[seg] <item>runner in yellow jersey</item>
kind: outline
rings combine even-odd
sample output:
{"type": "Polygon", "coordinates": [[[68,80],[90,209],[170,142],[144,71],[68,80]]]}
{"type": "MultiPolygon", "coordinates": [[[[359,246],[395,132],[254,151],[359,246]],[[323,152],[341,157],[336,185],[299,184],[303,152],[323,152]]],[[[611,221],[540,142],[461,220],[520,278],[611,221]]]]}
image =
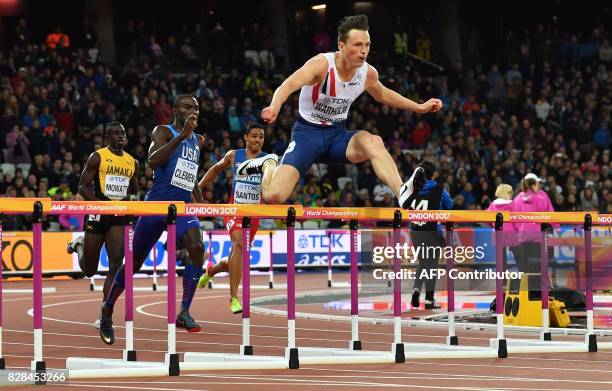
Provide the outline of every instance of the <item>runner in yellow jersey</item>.
{"type": "MultiPolygon", "coordinates": [[[[79,181],[79,193],[86,201],[131,200],[138,200],[138,182],[136,176],[138,169],[138,162],[129,154],[123,150],[126,142],[126,133],[122,124],[118,122],[111,122],[106,129],[107,147],[99,149],[91,154],[88,159],[79,181]]],[[[109,269],[103,288],[104,300],[108,294],[114,277],[122,263],[124,252],[123,216],[103,215],[86,215],[84,227],[85,234],[72,242],[68,246],[68,253],[78,252],[79,258],[79,267],[88,278],[97,273],[101,248],[105,244],[109,262],[109,269]]],[[[95,326],[99,326],[100,322],[96,321],[95,326]]]]}

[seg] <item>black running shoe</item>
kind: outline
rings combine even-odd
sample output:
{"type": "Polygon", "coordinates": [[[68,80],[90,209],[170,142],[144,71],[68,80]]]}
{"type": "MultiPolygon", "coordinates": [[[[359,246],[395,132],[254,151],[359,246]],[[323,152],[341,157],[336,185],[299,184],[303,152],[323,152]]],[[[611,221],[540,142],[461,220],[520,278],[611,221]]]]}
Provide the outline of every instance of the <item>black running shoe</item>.
{"type": "Polygon", "coordinates": [[[202,329],[202,327],[196,323],[189,313],[185,311],[181,311],[177,316],[176,321],[176,326],[185,329],[189,332],[200,332],[202,329]]]}
{"type": "Polygon", "coordinates": [[[420,293],[418,289],[414,289],[412,296],[411,304],[413,308],[419,308],[420,304],[420,293]]]}
{"type": "Polygon", "coordinates": [[[114,344],[115,339],[113,323],[112,319],[112,315],[108,316],[103,314],[101,310],[100,318],[100,322],[99,333],[102,340],[105,344],[110,345],[114,344]]]}
{"type": "Polygon", "coordinates": [[[410,203],[412,200],[414,195],[421,191],[427,179],[426,177],[425,170],[421,167],[417,167],[408,181],[403,184],[400,188],[400,194],[398,198],[399,204],[401,208],[406,209],[410,209],[410,203]]]}
{"type": "Polygon", "coordinates": [[[425,300],[425,309],[430,310],[435,309],[439,309],[441,308],[439,304],[433,300],[425,300]]]}

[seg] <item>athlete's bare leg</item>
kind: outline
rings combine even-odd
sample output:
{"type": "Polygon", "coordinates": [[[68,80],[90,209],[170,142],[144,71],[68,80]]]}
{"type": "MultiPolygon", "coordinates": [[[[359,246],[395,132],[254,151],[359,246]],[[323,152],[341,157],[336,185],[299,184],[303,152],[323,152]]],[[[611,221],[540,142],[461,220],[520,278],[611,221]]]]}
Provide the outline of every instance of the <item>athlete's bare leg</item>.
{"type": "Polygon", "coordinates": [[[298,182],[300,177],[298,170],[294,167],[288,164],[277,166],[274,161],[269,161],[264,164],[262,180],[262,196],[264,201],[269,204],[282,204],[287,200],[298,182]]]}
{"type": "Polygon", "coordinates": [[[230,297],[238,297],[238,287],[242,277],[242,234],[241,230],[234,230],[230,235],[232,243],[232,249],[231,254],[229,259],[230,289],[230,297]]]}
{"type": "Polygon", "coordinates": [[[390,187],[397,197],[399,197],[399,190],[402,183],[396,164],[387,150],[381,138],[366,131],[360,131],[351,138],[348,144],[346,154],[347,159],[354,163],[359,163],[370,160],[377,177],[386,185],[390,187]]]}
{"type": "MultiPolygon", "coordinates": [[[[224,272],[229,273],[229,262],[226,260],[222,260],[217,263],[211,267],[210,267],[209,271],[209,275],[214,276],[220,272],[224,272]]],[[[231,251],[230,249],[230,254],[229,259],[231,259],[233,255],[233,247],[231,251]]]]}
{"type": "Polygon", "coordinates": [[[242,275],[242,234],[241,230],[234,230],[230,234],[232,245],[228,259],[219,262],[210,268],[208,272],[210,276],[214,276],[218,273],[223,272],[229,273],[230,277],[230,297],[238,297],[238,289],[242,275]]]}

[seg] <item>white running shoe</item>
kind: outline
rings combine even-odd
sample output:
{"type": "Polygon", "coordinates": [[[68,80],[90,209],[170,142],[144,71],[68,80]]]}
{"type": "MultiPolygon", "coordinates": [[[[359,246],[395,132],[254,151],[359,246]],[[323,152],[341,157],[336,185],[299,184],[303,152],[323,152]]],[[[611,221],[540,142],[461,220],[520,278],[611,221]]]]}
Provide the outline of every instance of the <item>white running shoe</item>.
{"type": "Polygon", "coordinates": [[[101,316],[99,316],[93,324],[93,327],[97,329],[100,329],[101,316]]]}
{"type": "Polygon", "coordinates": [[[263,168],[265,161],[272,160],[278,164],[279,157],[275,154],[268,154],[261,157],[247,160],[240,164],[236,171],[236,176],[240,178],[247,177],[245,176],[261,173],[263,172],[263,168]]]}
{"type": "Polygon", "coordinates": [[[409,209],[412,196],[420,191],[425,183],[427,178],[426,177],[425,170],[421,167],[417,167],[408,181],[403,184],[400,188],[400,194],[398,198],[399,204],[401,208],[405,209],[409,209]]]}
{"type": "Polygon", "coordinates": [[[68,243],[67,247],[67,251],[69,255],[75,252],[79,253],[79,250],[83,248],[83,243],[84,237],[80,236],[68,243]],[[77,247],[80,246],[80,249],[77,247]]]}

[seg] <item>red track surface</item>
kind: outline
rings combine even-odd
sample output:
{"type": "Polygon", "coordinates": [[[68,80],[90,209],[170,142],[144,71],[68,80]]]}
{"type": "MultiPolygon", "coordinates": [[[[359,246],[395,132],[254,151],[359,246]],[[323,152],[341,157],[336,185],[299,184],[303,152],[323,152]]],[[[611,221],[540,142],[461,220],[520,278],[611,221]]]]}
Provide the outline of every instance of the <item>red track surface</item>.
{"type": "MultiPolygon", "coordinates": [[[[405,364],[303,366],[298,370],[272,370],[184,372],[178,377],[82,380],[71,380],[70,384],[4,388],[8,389],[141,390],[239,390],[252,385],[253,390],[306,390],[399,388],[413,390],[612,390],[612,350],[595,353],[561,353],[512,355],[507,359],[475,359],[411,360],[408,356],[405,364]]],[[[45,287],[55,287],[58,292],[44,295],[44,357],[48,368],[64,368],[67,356],[121,358],[124,346],[123,299],[118,302],[115,314],[117,342],[110,347],[102,343],[92,325],[98,314],[101,292],[88,292],[88,281],[53,280],[44,282],[45,287]]],[[[177,332],[177,351],[229,352],[238,353],[241,337],[241,318],[230,313],[228,307],[228,291],[223,289],[197,291],[191,313],[203,327],[203,333],[177,332]]],[[[140,361],[163,361],[166,345],[166,292],[135,291],[135,308],[141,307],[142,313],[135,313],[135,347],[140,361]]],[[[32,306],[31,294],[4,294],[4,318],[3,353],[9,368],[29,367],[33,353],[32,317],[26,313],[32,306]]],[[[350,339],[350,323],[301,319],[296,320],[297,346],[347,347],[350,339]]],[[[287,318],[251,313],[251,336],[255,354],[283,355],[287,340],[287,318]]],[[[360,324],[360,335],[365,349],[384,350],[391,349],[392,325],[360,324]]],[[[403,327],[404,342],[443,342],[446,329],[438,328],[403,327]]],[[[325,290],[326,279],[323,274],[297,274],[297,292],[325,290]]],[[[489,331],[465,331],[458,329],[459,342],[472,345],[486,345],[494,333],[489,331]]],[[[321,305],[298,305],[296,311],[325,313],[321,305]]],[[[252,297],[284,294],[283,290],[252,290],[252,297]]],[[[31,281],[5,282],[4,288],[31,288],[31,281]]],[[[252,277],[252,284],[267,284],[267,277],[252,277]]],[[[136,286],[150,286],[150,280],[137,280],[136,286]]],[[[514,333],[507,333],[506,338],[526,336],[514,333]]],[[[612,341],[610,337],[598,337],[598,341],[612,341]]],[[[277,284],[283,282],[277,275],[277,284]]],[[[177,293],[180,300],[180,287],[177,293]]]]}

